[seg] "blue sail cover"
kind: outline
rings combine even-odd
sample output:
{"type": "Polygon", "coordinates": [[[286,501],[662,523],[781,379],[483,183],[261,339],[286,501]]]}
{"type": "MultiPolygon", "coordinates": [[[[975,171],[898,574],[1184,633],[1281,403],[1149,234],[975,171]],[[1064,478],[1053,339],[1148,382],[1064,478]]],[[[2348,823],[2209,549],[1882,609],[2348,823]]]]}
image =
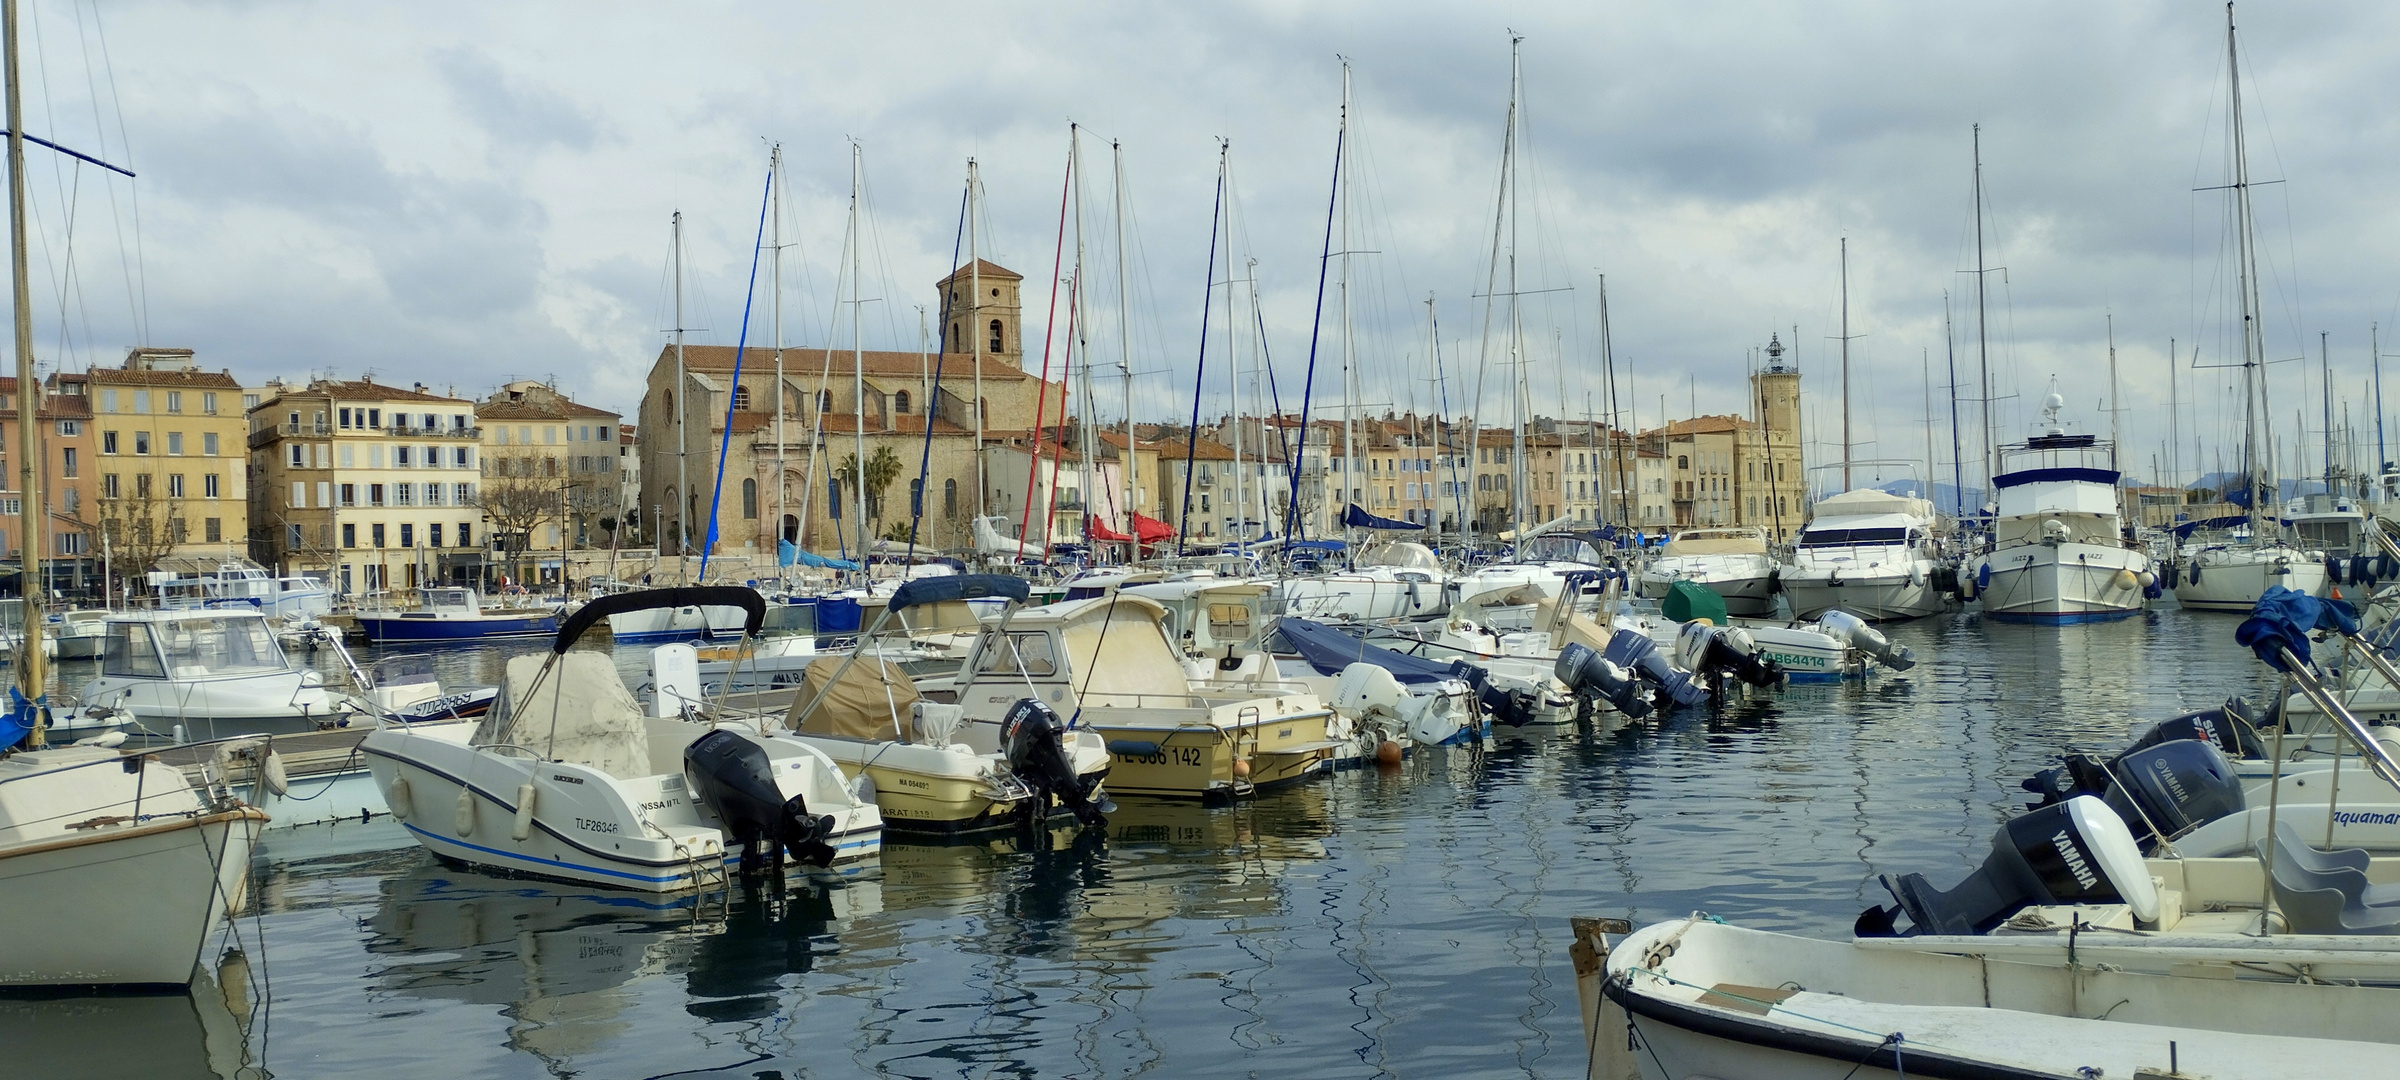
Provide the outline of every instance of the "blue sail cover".
{"type": "Polygon", "coordinates": [[[1423,530],[1425,525],[1381,517],[1369,513],[1354,503],[1350,503],[1347,508],[1343,517],[1343,524],[1347,527],[1400,531],[1423,530]]]}
{"type": "Polygon", "coordinates": [[[1320,674],[1334,676],[1353,663],[1365,662],[1389,670],[1403,685],[1421,685],[1459,677],[1452,664],[1408,655],[1366,643],[1360,638],[1340,629],[1311,620],[1286,616],[1277,623],[1281,633],[1296,652],[1320,674]]]}
{"type": "Polygon", "coordinates": [[[2286,670],[2280,653],[2287,649],[2302,665],[2311,662],[2309,633],[2323,629],[2347,636],[2355,636],[2359,627],[2354,609],[2346,601],[2323,599],[2281,586],[2272,586],[2260,597],[2251,614],[2236,630],[2236,640],[2278,670],[2286,670]]]}

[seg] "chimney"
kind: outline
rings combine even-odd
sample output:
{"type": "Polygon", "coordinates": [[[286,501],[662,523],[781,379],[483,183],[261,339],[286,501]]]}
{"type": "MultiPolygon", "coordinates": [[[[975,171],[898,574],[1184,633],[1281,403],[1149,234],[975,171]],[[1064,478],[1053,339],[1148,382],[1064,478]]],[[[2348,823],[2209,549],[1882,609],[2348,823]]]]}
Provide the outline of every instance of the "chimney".
{"type": "Polygon", "coordinates": [[[413,386],[414,392],[420,394],[426,394],[429,388],[423,382],[416,382],[413,386]]]}

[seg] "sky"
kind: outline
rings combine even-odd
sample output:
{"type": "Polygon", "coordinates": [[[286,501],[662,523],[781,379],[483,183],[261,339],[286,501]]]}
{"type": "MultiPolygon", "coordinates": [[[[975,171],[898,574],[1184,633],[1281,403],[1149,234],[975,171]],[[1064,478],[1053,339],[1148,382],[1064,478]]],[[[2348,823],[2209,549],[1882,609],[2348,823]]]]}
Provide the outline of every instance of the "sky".
{"type": "MultiPolygon", "coordinates": [[[[2220,4],[1293,4],[803,5],[110,3],[24,0],[26,130],[136,172],[131,181],[37,148],[28,157],[37,360],[54,368],[118,362],[129,345],[187,347],[246,381],[362,374],[480,397],[508,378],[550,379],[582,401],[631,413],[675,317],[669,220],[682,213],[684,326],[693,343],[735,344],[770,345],[778,305],[787,345],[911,348],[956,244],[968,161],[980,171],[975,251],[1025,275],[1027,366],[1039,369],[1053,289],[1084,248],[1083,330],[1102,420],[1123,412],[1126,367],[1139,420],[1209,415],[1298,403],[1315,352],[1312,403],[1339,408],[1347,354],[1366,410],[1445,408],[1508,423],[1516,385],[1541,413],[1607,416],[1599,310],[1603,274],[1619,416],[1629,425],[1746,409],[1745,377],[1771,335],[1798,348],[1812,465],[1839,461],[1845,239],[1853,458],[1888,459],[1979,474],[1983,369],[1999,441],[2029,434],[2054,376],[2070,428],[2122,435],[2128,474],[2189,478],[2238,461],[2242,422],[2230,195],[2227,151],[2226,12],[2220,4]],[[753,265],[771,144],[783,150],[781,303],[753,265]],[[1499,213],[1514,34],[1522,39],[1513,216],[1499,213]],[[1975,126],[1981,127],[1985,293],[1977,345],[1975,126]],[[1080,128],[1079,227],[1060,218],[1071,122],[1080,128]],[[1341,213],[1328,231],[1346,59],[1351,82],[1341,213]],[[863,182],[855,284],[847,255],[854,159],[863,182]],[[1428,297],[1439,323],[1441,379],[1429,354],[1428,297]],[[1952,364],[1961,422],[1952,454],[1952,364]]],[[[2371,326],[2400,341],[2399,167],[2396,6],[2244,6],[2239,39],[2272,433],[2285,476],[2323,469],[2322,332],[2347,456],[2375,459],[2371,326]]],[[[1049,363],[1066,364],[1063,294],[1049,363]]]]}

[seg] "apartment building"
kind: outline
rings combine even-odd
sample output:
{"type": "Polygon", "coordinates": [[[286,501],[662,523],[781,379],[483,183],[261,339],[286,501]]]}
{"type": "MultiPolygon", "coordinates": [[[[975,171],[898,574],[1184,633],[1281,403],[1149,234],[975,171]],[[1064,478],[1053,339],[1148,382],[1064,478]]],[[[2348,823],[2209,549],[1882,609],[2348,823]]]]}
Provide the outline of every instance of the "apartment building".
{"type": "Polygon", "coordinates": [[[471,401],[432,393],[422,385],[407,389],[360,381],[315,380],[303,388],[272,386],[249,417],[253,557],[286,573],[322,574],[346,594],[412,589],[435,581],[477,581],[486,563],[480,480],[481,438],[471,401]]]}
{"type": "MultiPolygon", "coordinates": [[[[93,512],[80,515],[92,532],[105,537],[118,573],[139,574],[164,557],[181,557],[205,565],[239,558],[247,548],[249,528],[244,442],[248,426],[241,408],[243,388],[228,372],[199,370],[190,349],[138,348],[130,351],[122,367],[92,367],[79,380],[89,412],[97,487],[93,512]]],[[[80,460],[61,460],[61,472],[86,468],[80,460]]],[[[70,394],[78,383],[63,377],[54,381],[70,394]]]]}
{"type": "MultiPolygon", "coordinates": [[[[91,544],[91,525],[78,515],[91,515],[90,433],[88,404],[80,393],[68,394],[57,390],[58,376],[53,376],[37,408],[37,435],[42,445],[41,479],[43,502],[47,509],[47,543],[41,545],[43,557],[52,561],[47,574],[54,590],[74,590],[79,583],[93,579],[98,567],[84,557],[91,544]]],[[[11,560],[23,557],[21,519],[24,495],[21,489],[16,379],[0,377],[0,548],[11,560]]],[[[82,386],[79,376],[69,376],[78,391],[82,386]]]]}
{"type": "Polygon", "coordinates": [[[549,384],[531,380],[507,383],[473,406],[482,441],[481,504],[495,540],[525,567],[514,573],[553,582],[562,571],[564,550],[607,544],[601,521],[613,522],[624,507],[620,469],[619,414],[573,401],[549,384]]]}

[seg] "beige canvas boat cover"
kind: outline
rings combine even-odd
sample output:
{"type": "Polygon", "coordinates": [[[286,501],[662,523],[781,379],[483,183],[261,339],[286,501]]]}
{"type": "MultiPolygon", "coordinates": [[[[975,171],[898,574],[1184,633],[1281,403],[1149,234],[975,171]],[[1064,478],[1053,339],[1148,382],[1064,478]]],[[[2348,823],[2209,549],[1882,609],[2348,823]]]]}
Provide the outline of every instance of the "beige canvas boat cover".
{"type": "Polygon", "coordinates": [[[1699,530],[1678,534],[1662,550],[1662,555],[1673,556],[1724,554],[1765,554],[1767,549],[1763,532],[1751,529],[1717,529],[1713,530],[1699,530]]]}
{"type": "Polygon", "coordinates": [[[786,727],[804,734],[866,739],[904,740],[900,719],[909,716],[920,696],[913,682],[901,668],[887,661],[860,659],[835,678],[846,658],[830,655],[812,661],[804,671],[803,682],[786,717],[786,727]],[[817,702],[814,711],[802,716],[813,700],[817,702]]]}
{"type": "Polygon", "coordinates": [[[1900,515],[1931,519],[1934,515],[1933,507],[1927,500],[1894,494],[1874,489],[1858,489],[1819,500],[1812,508],[1813,519],[1818,520],[1840,517],[1857,517],[1879,515],[1900,515]]]}
{"type": "Polygon", "coordinates": [[[556,666],[545,675],[541,671],[552,654],[546,652],[512,658],[507,663],[497,704],[479,726],[473,741],[476,746],[506,744],[529,750],[548,760],[584,765],[623,780],[653,775],[643,712],[620,677],[608,653],[593,651],[570,651],[557,657],[556,666]]]}
{"type": "Polygon", "coordinates": [[[1613,634],[1589,616],[1572,612],[1561,612],[1559,600],[1544,597],[1535,601],[1536,618],[1535,626],[1551,628],[1551,645],[1553,649],[1563,649],[1567,643],[1579,643],[1596,651],[1604,652],[1613,634]]]}

